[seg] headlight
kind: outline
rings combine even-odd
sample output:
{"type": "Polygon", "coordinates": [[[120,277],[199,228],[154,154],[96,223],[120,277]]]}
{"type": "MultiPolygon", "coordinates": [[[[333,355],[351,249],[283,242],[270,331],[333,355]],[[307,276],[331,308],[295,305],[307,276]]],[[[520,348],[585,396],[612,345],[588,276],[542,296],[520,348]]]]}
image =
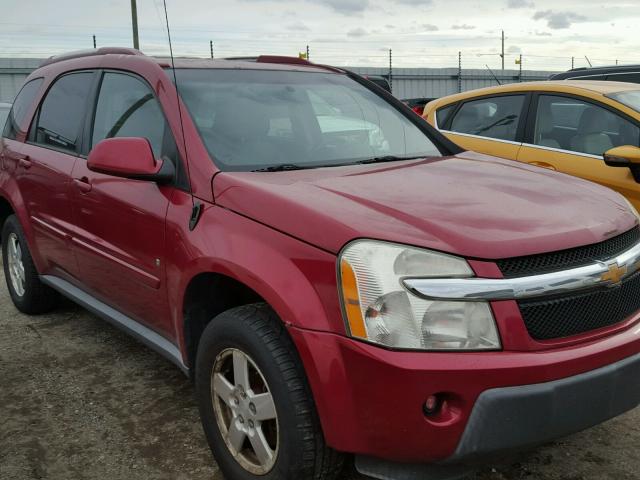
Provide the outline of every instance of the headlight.
{"type": "Polygon", "coordinates": [[[401,284],[401,280],[408,277],[457,278],[475,276],[465,259],[432,251],[378,241],[360,240],[346,246],[339,257],[340,288],[346,322],[350,336],[393,348],[424,350],[479,350],[500,348],[500,341],[491,310],[487,302],[433,301],[422,299],[408,292],[401,284]]]}

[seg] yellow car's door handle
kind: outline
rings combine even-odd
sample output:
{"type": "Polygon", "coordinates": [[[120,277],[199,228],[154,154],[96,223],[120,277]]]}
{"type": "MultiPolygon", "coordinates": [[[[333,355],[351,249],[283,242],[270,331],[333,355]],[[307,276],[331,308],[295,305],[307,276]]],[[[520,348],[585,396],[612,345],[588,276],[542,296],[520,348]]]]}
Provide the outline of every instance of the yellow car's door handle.
{"type": "Polygon", "coordinates": [[[554,170],[556,170],[556,168],[551,164],[545,162],[537,161],[531,161],[533,162],[528,162],[532,165],[533,165],[549,169],[554,170]]]}

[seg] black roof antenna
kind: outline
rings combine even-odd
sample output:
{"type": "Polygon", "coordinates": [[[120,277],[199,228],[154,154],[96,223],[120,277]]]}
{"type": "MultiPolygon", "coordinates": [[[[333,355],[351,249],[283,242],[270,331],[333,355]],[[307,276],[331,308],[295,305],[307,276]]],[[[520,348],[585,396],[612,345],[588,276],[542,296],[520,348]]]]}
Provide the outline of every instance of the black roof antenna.
{"type": "MultiPolygon", "coordinates": [[[[185,161],[187,169],[187,174],[189,178],[189,184],[191,184],[190,167],[189,168],[188,154],[184,129],[182,111],[179,92],[173,52],[170,31],[166,0],[163,0],[164,11],[170,52],[171,64],[176,92],[176,97],[178,109],[181,132],[185,157],[185,161]]],[[[190,192],[192,204],[192,211],[189,220],[189,230],[192,231],[196,227],[202,211],[202,203],[195,200],[190,186],[190,192]]]]}
{"type": "Polygon", "coordinates": [[[497,83],[497,84],[501,86],[502,84],[500,81],[491,69],[486,63],[485,65],[487,69],[493,77],[493,78],[497,83]]]}

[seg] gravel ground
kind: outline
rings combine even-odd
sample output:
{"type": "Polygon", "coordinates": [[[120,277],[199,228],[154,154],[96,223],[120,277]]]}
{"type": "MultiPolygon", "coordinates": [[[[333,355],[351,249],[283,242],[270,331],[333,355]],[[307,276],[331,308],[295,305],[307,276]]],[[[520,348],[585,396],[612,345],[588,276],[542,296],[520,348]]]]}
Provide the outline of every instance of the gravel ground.
{"type": "MultiPolygon", "coordinates": [[[[77,306],[65,302],[54,314],[32,317],[19,314],[10,302],[3,279],[0,280],[0,480],[50,479],[55,480],[145,480],[162,479],[223,480],[208,450],[201,428],[190,382],[172,365],[142,345],[77,306]]],[[[473,476],[469,480],[609,480],[640,479],[640,410],[635,410],[606,424],[516,457],[509,457],[473,476]]],[[[341,480],[365,480],[348,469],[341,480]]]]}

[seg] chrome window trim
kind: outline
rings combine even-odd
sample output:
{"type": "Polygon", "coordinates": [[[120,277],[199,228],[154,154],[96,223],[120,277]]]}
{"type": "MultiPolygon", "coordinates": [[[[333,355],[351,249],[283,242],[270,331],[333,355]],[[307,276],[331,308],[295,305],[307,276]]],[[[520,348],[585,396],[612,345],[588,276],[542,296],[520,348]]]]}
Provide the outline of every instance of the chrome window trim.
{"type": "Polygon", "coordinates": [[[527,143],[523,143],[522,146],[526,146],[550,151],[569,154],[574,155],[601,160],[603,160],[603,155],[596,155],[579,152],[551,147],[527,143]]]}
{"type": "Polygon", "coordinates": [[[462,301],[481,301],[516,300],[555,295],[601,287],[601,288],[615,286],[622,280],[636,273],[640,268],[640,242],[626,251],[606,261],[593,263],[584,266],[551,273],[506,279],[496,279],[474,278],[458,279],[406,278],[402,280],[403,286],[416,296],[431,300],[462,301]],[[620,273],[617,280],[608,276],[616,277],[620,273]]]}
{"type": "Polygon", "coordinates": [[[557,148],[538,145],[527,143],[523,143],[499,139],[497,139],[490,137],[485,137],[476,135],[457,132],[449,130],[440,130],[441,132],[446,134],[448,133],[467,137],[499,142],[509,144],[520,146],[524,146],[536,148],[556,152],[563,153],[601,160],[604,158],[601,156],[557,148]]]}
{"type": "Polygon", "coordinates": [[[459,135],[463,136],[485,140],[495,141],[510,144],[519,146],[523,144],[520,142],[506,140],[490,137],[471,134],[464,133],[448,130],[439,130],[443,133],[450,133],[455,135],[459,135]]]}

